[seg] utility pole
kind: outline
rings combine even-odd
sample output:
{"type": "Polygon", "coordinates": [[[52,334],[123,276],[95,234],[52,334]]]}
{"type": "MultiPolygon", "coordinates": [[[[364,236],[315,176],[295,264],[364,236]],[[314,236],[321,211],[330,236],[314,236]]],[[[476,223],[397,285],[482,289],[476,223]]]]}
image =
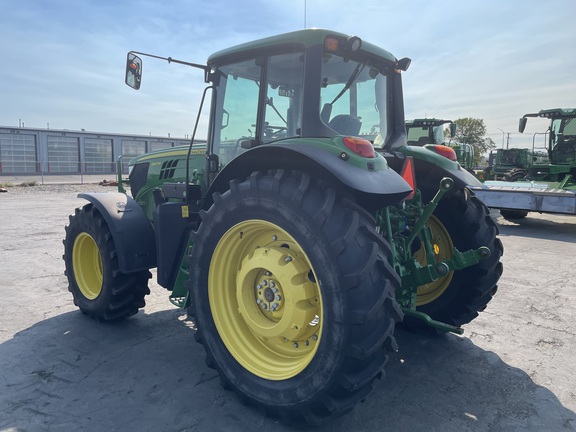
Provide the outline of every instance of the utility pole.
{"type": "Polygon", "coordinates": [[[507,149],[509,148],[510,138],[510,133],[507,133],[507,137],[506,148],[507,149]]]}
{"type": "Polygon", "coordinates": [[[504,141],[505,133],[502,129],[498,128],[496,128],[502,132],[502,149],[504,149],[504,141]]]}

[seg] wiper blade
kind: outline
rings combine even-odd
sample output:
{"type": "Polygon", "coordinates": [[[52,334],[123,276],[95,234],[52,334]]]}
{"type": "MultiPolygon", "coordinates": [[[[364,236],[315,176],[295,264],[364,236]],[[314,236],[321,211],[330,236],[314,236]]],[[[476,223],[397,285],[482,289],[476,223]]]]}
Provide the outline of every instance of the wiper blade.
{"type": "Polygon", "coordinates": [[[332,105],[349,89],[357,78],[364,68],[365,67],[365,63],[363,64],[358,64],[349,78],[345,86],[329,105],[332,105]]]}

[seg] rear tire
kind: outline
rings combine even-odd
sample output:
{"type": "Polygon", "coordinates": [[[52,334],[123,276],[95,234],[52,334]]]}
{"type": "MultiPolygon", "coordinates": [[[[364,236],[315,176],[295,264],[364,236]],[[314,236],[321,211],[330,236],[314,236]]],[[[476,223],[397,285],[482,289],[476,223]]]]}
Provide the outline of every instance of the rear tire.
{"type": "Polygon", "coordinates": [[[68,289],[73,294],[74,303],[84,313],[100,321],[113,321],[125,318],[137,313],[139,309],[145,306],[144,296],[150,293],[147,284],[152,274],[147,270],[128,274],[120,273],[117,254],[109,227],[102,216],[92,204],[88,204],[81,208],[76,209],[75,215],[69,217],[70,222],[66,229],[66,236],[63,242],[64,246],[65,275],[68,279],[69,285],[68,289]]]}
{"type": "Polygon", "coordinates": [[[243,401],[264,409],[266,413],[290,423],[318,424],[347,412],[367,395],[387,360],[386,347],[395,349],[394,328],[402,313],[394,298],[394,292],[399,286],[399,278],[388,263],[390,248],[376,232],[374,219],[356,204],[325,185],[314,182],[308,175],[280,170],[272,173],[254,173],[244,182],[232,181],[228,192],[214,195],[214,205],[201,215],[202,223],[193,238],[194,244],[190,257],[191,277],[189,285],[192,302],[191,311],[197,326],[196,338],[205,348],[207,365],[218,371],[224,388],[235,391],[243,401]],[[279,291],[266,291],[271,287],[279,291]]]}
{"type": "MultiPolygon", "coordinates": [[[[441,200],[429,223],[434,241],[441,259],[452,258],[452,245],[461,251],[487,246],[492,254],[471,267],[451,272],[446,276],[434,282],[418,287],[416,303],[416,310],[427,314],[436,320],[456,326],[468,323],[478,316],[478,312],[483,311],[497,290],[497,283],[502,273],[502,266],[500,259],[503,253],[502,242],[497,238],[498,230],[489,215],[489,209],[467,190],[461,190],[441,200]]],[[[407,317],[403,320],[405,326],[414,330],[432,330],[421,319],[407,317]]]]}

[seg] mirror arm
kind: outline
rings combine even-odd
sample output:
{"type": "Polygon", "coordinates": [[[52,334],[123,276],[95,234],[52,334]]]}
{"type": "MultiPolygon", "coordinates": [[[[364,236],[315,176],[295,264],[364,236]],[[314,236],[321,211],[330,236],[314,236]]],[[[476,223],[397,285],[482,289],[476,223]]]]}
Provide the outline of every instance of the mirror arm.
{"type": "Polygon", "coordinates": [[[130,51],[129,53],[141,55],[159,59],[168,61],[168,63],[175,63],[185,65],[204,70],[205,74],[205,78],[207,79],[210,71],[210,69],[207,65],[203,65],[174,59],[171,57],[164,57],[141,52],[134,51],[130,51]]]}

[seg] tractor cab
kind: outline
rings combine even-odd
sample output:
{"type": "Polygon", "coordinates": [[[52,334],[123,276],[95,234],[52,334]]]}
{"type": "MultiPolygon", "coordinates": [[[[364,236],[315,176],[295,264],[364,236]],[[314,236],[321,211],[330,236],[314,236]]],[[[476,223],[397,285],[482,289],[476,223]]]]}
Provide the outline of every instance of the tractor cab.
{"type": "Polygon", "coordinates": [[[454,137],[456,132],[456,124],[450,120],[432,119],[422,119],[406,120],[406,126],[408,145],[417,146],[423,146],[429,144],[433,144],[438,145],[445,144],[445,139],[443,126],[448,123],[449,125],[452,137],[454,137]]]}
{"type": "MultiPolygon", "coordinates": [[[[347,137],[362,138],[366,141],[351,140],[349,145],[354,149],[372,147],[383,149],[396,148],[405,144],[405,136],[400,71],[408,69],[410,59],[398,60],[388,52],[376,46],[363,42],[360,38],[324,30],[308,29],[251,42],[218,52],[209,57],[206,66],[180,62],[205,69],[206,79],[212,89],[212,107],[208,141],[208,152],[212,164],[209,174],[215,174],[240,154],[252,148],[293,139],[347,137]]],[[[140,86],[141,59],[135,54],[148,54],[131,52],[128,57],[126,72],[126,84],[136,89],[140,86]]]]}
{"type": "Polygon", "coordinates": [[[559,108],[542,110],[537,113],[530,114],[526,114],[519,120],[519,132],[524,132],[528,117],[537,117],[550,119],[548,146],[548,151],[550,163],[561,165],[576,165],[576,120],[576,109],[560,109],[559,108]]]}
{"type": "Polygon", "coordinates": [[[258,146],[295,138],[330,138],[339,136],[362,137],[380,147],[403,139],[403,130],[395,130],[394,119],[402,115],[402,98],[394,96],[401,86],[399,68],[408,66],[409,60],[397,61],[390,53],[371,45],[365,44],[358,38],[320,30],[306,30],[262,40],[259,49],[249,44],[216,53],[208,59],[208,65],[213,72],[215,88],[213,103],[214,115],[210,134],[211,152],[219,157],[221,164],[225,165],[239,153],[258,146]]]}

